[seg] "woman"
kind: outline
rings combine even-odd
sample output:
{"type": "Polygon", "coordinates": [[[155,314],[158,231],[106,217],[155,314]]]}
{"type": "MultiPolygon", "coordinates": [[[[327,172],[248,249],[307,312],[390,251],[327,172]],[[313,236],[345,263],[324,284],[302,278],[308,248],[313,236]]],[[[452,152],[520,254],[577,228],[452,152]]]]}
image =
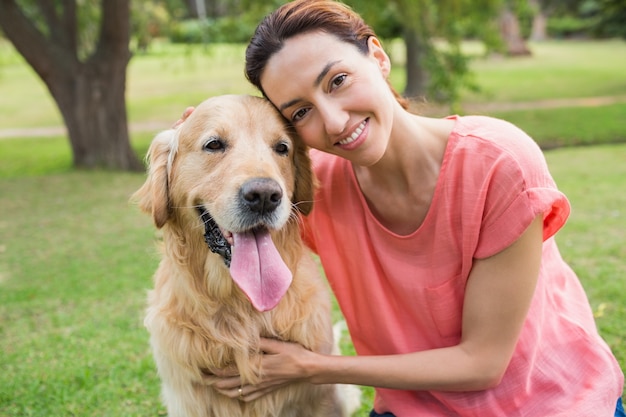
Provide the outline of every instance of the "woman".
{"type": "Polygon", "coordinates": [[[539,148],[525,133],[505,122],[485,117],[426,118],[411,114],[387,81],[391,62],[371,29],[352,10],[335,1],[297,0],[279,8],[260,23],[246,51],[246,76],[294,127],[311,152],[320,185],[312,214],[305,221],[305,239],[318,254],[347,322],[358,356],[322,356],[292,344],[266,339],[262,340],[264,379],[258,386],[241,386],[239,377],[227,374],[217,385],[223,394],[248,402],[292,381],[367,385],[377,388],[373,416],[613,416],[623,387],[623,374],[605,342],[598,335],[589,303],[575,274],[561,258],[553,236],[564,225],[570,209],[567,199],[555,186],[539,148]]]}

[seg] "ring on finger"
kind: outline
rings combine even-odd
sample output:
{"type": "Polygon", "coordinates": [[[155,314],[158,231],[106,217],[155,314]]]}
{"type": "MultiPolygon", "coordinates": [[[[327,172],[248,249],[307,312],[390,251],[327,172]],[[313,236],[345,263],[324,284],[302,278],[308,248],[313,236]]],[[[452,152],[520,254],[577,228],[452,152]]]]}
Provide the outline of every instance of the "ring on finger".
{"type": "Polygon", "coordinates": [[[243,400],[243,389],[241,386],[238,390],[239,395],[239,399],[242,400],[243,400]]]}

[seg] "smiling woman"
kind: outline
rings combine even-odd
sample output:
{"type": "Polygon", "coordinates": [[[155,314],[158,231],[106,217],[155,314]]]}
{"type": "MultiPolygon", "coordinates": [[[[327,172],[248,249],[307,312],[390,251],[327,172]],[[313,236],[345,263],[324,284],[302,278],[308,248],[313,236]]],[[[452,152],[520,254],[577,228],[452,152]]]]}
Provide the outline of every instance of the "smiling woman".
{"type": "MultiPolygon", "coordinates": [[[[304,221],[306,243],[317,252],[347,322],[358,356],[346,358],[313,354],[295,345],[262,340],[264,380],[259,384],[242,388],[261,397],[286,380],[320,383],[352,383],[376,387],[376,399],[372,413],[399,416],[455,414],[460,416],[543,415],[611,415],[622,392],[623,375],[607,344],[598,335],[589,303],[577,277],[562,259],[553,236],[565,223],[570,211],[568,199],[557,189],[538,145],[520,129],[502,120],[477,116],[429,118],[409,113],[388,84],[392,63],[377,38],[358,15],[338,1],[293,0],[261,21],[246,51],[246,76],[293,125],[301,140],[310,147],[319,184],[312,213],[304,221]],[[571,384],[580,380],[590,381],[590,385],[571,384]]],[[[242,380],[231,376],[217,384],[225,395],[234,395],[242,380]]]]}

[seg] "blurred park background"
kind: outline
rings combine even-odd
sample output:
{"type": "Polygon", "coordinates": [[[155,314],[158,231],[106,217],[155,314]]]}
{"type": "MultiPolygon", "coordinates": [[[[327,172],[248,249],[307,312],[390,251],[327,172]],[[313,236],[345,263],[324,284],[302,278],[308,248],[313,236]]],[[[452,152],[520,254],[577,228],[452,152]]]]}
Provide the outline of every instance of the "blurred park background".
{"type": "MultiPolygon", "coordinates": [[[[0,370],[0,416],[153,416],[166,414],[159,400],[159,384],[142,321],[146,293],[158,261],[154,245],[157,237],[150,219],[128,203],[128,197],[143,183],[143,157],[153,136],[176,120],[185,108],[215,94],[256,93],[243,77],[244,47],[258,21],[282,1],[240,0],[65,0],[0,0],[0,370]]],[[[394,63],[391,80],[396,89],[411,98],[416,111],[434,116],[474,113],[504,118],[522,127],[542,146],[555,179],[574,207],[569,222],[557,236],[564,257],[577,272],[589,296],[600,331],[625,369],[626,365],[626,1],[617,0],[345,0],[375,28],[394,63]]],[[[364,389],[362,416],[372,407],[372,389],[364,389]]],[[[347,339],[342,346],[346,354],[354,353],[347,339]]]]}

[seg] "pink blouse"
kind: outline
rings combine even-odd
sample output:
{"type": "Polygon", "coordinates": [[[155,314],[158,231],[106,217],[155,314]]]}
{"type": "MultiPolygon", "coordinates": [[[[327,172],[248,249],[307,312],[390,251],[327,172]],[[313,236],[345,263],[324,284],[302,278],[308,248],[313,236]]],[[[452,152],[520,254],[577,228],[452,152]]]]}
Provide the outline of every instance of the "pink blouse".
{"type": "Polygon", "coordinates": [[[570,211],[568,200],[557,188],[549,172],[541,150],[525,133],[507,122],[482,116],[453,117],[457,124],[450,135],[430,208],[421,226],[413,234],[403,236],[392,233],[379,223],[369,210],[348,160],[311,150],[315,171],[321,184],[315,199],[314,211],[305,219],[305,240],[318,255],[347,322],[356,351],[361,355],[381,355],[412,352],[455,345],[460,342],[464,289],[474,260],[494,255],[512,244],[539,214],[544,216],[543,257],[536,291],[518,343],[502,382],[493,389],[475,392],[410,391],[376,389],[375,408],[377,412],[393,412],[397,417],[456,416],[496,417],[531,416],[612,416],[623,385],[623,374],[609,348],[598,334],[589,303],[578,279],[561,257],[553,236],[565,223],[570,211]]]}

